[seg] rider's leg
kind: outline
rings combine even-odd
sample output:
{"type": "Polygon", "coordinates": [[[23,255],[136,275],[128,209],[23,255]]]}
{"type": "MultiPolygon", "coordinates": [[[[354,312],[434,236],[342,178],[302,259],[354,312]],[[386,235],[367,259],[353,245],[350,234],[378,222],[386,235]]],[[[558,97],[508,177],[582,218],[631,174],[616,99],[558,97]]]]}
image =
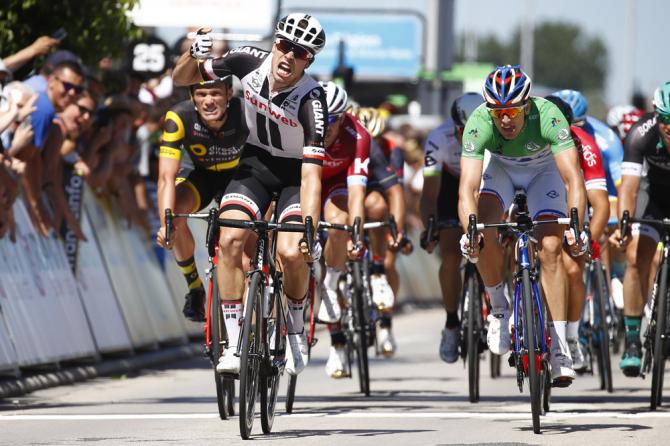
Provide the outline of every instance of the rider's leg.
{"type": "MultiPolygon", "coordinates": [[[[388,228],[378,228],[368,232],[372,254],[371,277],[371,282],[374,302],[383,309],[392,308],[394,300],[393,291],[389,284],[387,279],[384,260],[388,252],[388,228]]],[[[385,199],[381,193],[373,190],[367,195],[365,200],[366,220],[371,221],[382,221],[386,219],[388,214],[388,206],[385,199]]]]}
{"type": "MultiPolygon", "coordinates": [[[[324,289],[321,295],[321,305],[319,309],[319,319],[334,324],[338,323],[341,312],[338,300],[338,282],[340,277],[344,271],[347,258],[347,251],[346,247],[350,235],[346,231],[332,230],[328,232],[328,238],[324,250],[324,258],[326,266],[326,271],[324,281],[324,289]]],[[[346,195],[337,195],[326,200],[324,207],[324,217],[327,222],[337,224],[347,224],[349,219],[347,197],[346,195]]]]}
{"type": "Polygon", "coordinates": [[[460,343],[460,322],[458,314],[459,298],[462,286],[462,281],[460,271],[460,265],[462,258],[460,253],[459,242],[462,232],[461,228],[448,228],[440,231],[440,252],[442,260],[439,271],[439,278],[446,315],[446,322],[441,334],[441,341],[439,351],[441,359],[449,364],[458,360],[458,350],[460,343]]]}
{"type": "Polygon", "coordinates": [[[580,369],[584,367],[584,359],[583,354],[579,340],[579,326],[584,305],[586,292],[583,277],[585,262],[584,255],[577,258],[573,257],[564,249],[561,256],[568,280],[568,299],[567,320],[566,339],[568,344],[575,369],[580,369]]]}

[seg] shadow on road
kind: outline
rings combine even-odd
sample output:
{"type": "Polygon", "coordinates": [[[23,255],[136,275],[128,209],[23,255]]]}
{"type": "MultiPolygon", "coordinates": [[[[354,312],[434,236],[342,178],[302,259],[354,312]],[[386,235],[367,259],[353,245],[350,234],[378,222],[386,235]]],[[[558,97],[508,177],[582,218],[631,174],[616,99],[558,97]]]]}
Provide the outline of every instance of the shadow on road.
{"type": "Polygon", "coordinates": [[[334,435],[347,435],[359,437],[374,437],[386,435],[394,435],[409,434],[429,432],[434,432],[434,430],[418,429],[307,429],[305,430],[290,430],[274,432],[270,435],[260,436],[254,437],[255,440],[270,441],[281,439],[286,439],[312,437],[328,437],[334,435]]]}
{"type": "MultiPolygon", "coordinates": [[[[619,430],[623,432],[632,432],[651,429],[653,427],[636,424],[566,424],[553,424],[541,423],[541,432],[544,434],[567,434],[579,432],[589,432],[599,430],[619,430]]],[[[516,430],[532,432],[533,430],[532,426],[521,426],[516,430]]]]}

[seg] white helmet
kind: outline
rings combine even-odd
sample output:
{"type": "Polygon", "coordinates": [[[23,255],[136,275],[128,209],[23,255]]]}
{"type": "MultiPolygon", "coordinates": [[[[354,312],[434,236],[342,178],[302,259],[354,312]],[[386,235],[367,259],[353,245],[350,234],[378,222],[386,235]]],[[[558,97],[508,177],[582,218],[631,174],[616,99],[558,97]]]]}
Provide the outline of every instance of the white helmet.
{"type": "Polygon", "coordinates": [[[345,112],[348,102],[348,96],[345,90],[334,82],[330,81],[328,82],[319,82],[326,94],[326,98],[328,113],[329,116],[335,116],[340,115],[345,112]]]}
{"type": "Polygon", "coordinates": [[[314,55],[320,52],[325,45],[326,39],[325,33],[319,21],[314,17],[310,15],[302,13],[292,13],[279,20],[276,26],[275,36],[287,39],[296,44],[307,49],[314,55]]]}
{"type": "Polygon", "coordinates": [[[636,109],[633,105],[617,105],[612,107],[611,107],[607,115],[606,120],[608,126],[613,127],[617,127],[621,122],[626,114],[630,113],[636,109]]]}

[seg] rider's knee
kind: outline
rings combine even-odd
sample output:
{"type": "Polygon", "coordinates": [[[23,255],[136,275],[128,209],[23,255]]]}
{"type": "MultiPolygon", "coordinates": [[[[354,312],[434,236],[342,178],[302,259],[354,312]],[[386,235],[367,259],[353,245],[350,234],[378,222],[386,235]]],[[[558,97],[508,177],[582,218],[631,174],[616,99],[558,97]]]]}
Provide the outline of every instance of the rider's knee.
{"type": "Polygon", "coordinates": [[[239,231],[231,230],[227,230],[226,228],[222,228],[220,233],[218,245],[219,245],[219,255],[225,257],[238,257],[242,255],[244,244],[244,237],[239,231]]]}
{"type": "Polygon", "coordinates": [[[365,203],[366,213],[368,217],[372,220],[383,220],[386,215],[388,207],[384,198],[380,193],[376,192],[371,192],[366,198],[365,203]]]}
{"type": "Polygon", "coordinates": [[[541,248],[539,252],[540,258],[543,263],[558,263],[562,252],[563,246],[563,241],[562,237],[556,236],[544,236],[541,241],[541,248]]]}
{"type": "Polygon", "coordinates": [[[299,267],[304,264],[304,258],[302,253],[299,248],[297,242],[295,246],[291,246],[287,245],[277,247],[277,253],[281,261],[281,263],[284,269],[289,269],[299,267]]]}

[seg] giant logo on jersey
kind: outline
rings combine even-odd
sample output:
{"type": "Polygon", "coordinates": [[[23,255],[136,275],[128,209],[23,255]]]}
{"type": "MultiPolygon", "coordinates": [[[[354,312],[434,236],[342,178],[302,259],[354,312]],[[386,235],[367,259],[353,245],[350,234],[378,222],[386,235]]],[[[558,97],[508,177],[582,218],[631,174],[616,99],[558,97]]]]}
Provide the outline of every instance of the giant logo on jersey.
{"type": "Polygon", "coordinates": [[[298,123],[294,121],[294,120],[283,115],[279,112],[274,110],[271,107],[268,111],[268,103],[261,101],[247,90],[245,90],[245,100],[250,104],[260,111],[269,112],[270,116],[274,118],[276,121],[292,127],[297,127],[298,123]]]}
{"type": "Polygon", "coordinates": [[[315,131],[319,136],[324,136],[325,132],[325,119],[323,110],[322,103],[319,99],[320,95],[321,97],[320,89],[315,89],[310,92],[310,96],[312,99],[312,105],[314,120],[315,127],[315,131]]]}

